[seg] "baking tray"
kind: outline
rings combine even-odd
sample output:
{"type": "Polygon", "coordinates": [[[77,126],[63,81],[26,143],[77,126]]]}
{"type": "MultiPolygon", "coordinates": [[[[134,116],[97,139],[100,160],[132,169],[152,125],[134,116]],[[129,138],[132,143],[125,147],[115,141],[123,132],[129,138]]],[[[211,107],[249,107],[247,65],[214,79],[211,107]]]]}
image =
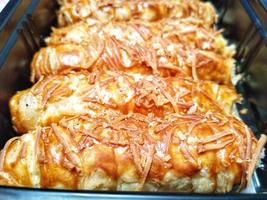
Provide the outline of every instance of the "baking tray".
{"type": "MultiPolygon", "coordinates": [[[[229,42],[237,44],[236,65],[236,72],[241,78],[236,84],[236,88],[243,97],[243,101],[236,105],[241,117],[255,133],[256,137],[267,131],[267,106],[265,101],[267,98],[267,79],[264,78],[267,73],[267,54],[266,50],[267,40],[267,0],[256,0],[252,1],[248,0],[214,0],[213,2],[217,8],[219,15],[219,21],[217,26],[225,29],[224,36],[229,39],[229,42]]],[[[58,6],[55,0],[34,0],[30,1],[14,0],[10,0],[6,7],[0,14],[0,148],[2,148],[8,139],[17,135],[12,127],[8,105],[8,100],[16,91],[25,89],[31,86],[29,80],[30,74],[29,67],[33,54],[41,47],[45,45],[43,40],[45,36],[49,35],[51,26],[56,25],[56,11],[58,6]]],[[[137,199],[229,199],[267,199],[267,155],[261,165],[253,175],[252,181],[247,189],[240,194],[233,193],[223,194],[196,194],[133,192],[114,192],[80,191],[43,189],[23,188],[0,186],[0,199],[70,199],[137,199]]]]}

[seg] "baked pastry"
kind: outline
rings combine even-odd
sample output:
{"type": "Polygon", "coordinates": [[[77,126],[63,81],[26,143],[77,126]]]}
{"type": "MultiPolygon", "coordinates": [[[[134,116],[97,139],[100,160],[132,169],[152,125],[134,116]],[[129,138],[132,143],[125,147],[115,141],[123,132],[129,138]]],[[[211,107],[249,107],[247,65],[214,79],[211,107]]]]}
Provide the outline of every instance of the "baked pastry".
{"type": "Polygon", "coordinates": [[[46,39],[48,47],[43,48],[35,54],[31,65],[32,71],[32,81],[37,80],[41,75],[58,74],[70,70],[77,71],[83,69],[104,71],[107,69],[117,71],[132,71],[149,74],[159,74],[162,76],[173,76],[177,75],[191,77],[195,80],[211,80],[221,84],[226,84],[231,85],[231,75],[233,71],[234,62],[233,57],[235,51],[233,46],[228,46],[226,40],[221,36],[221,31],[217,31],[211,28],[200,28],[195,25],[181,22],[174,20],[167,20],[159,22],[151,23],[146,23],[138,21],[125,23],[126,22],[113,22],[105,24],[101,23],[90,24],[82,22],[62,28],[54,29],[50,37],[46,39]]]}
{"type": "Polygon", "coordinates": [[[173,0],[169,1],[161,0],[154,1],[148,0],[138,1],[140,0],[112,0],[114,1],[106,0],[74,0],[72,1],[60,1],[61,5],[58,14],[58,23],[60,27],[65,26],[74,23],[78,21],[88,21],[95,20],[103,22],[114,21],[127,21],[131,19],[139,19],[145,21],[155,21],[166,18],[174,18],[180,20],[192,22],[201,26],[212,26],[216,22],[217,18],[216,12],[214,8],[211,3],[205,2],[198,0],[173,0]]]}
{"type": "Polygon", "coordinates": [[[39,125],[46,125],[54,122],[66,115],[81,114],[89,114],[93,116],[103,112],[107,112],[108,109],[117,110],[125,114],[133,112],[147,115],[151,114],[159,117],[163,117],[170,113],[204,113],[209,112],[231,113],[234,103],[239,98],[234,89],[207,81],[200,81],[196,82],[192,80],[176,77],[163,78],[153,75],[130,74],[108,71],[105,73],[89,73],[85,71],[61,75],[49,76],[39,81],[31,88],[17,93],[10,101],[10,108],[13,122],[18,132],[23,133],[33,130],[39,125]]]}
{"type": "Polygon", "coordinates": [[[257,141],[249,129],[241,122],[233,117],[217,114],[173,114],[165,116],[164,119],[138,114],[123,115],[119,113],[107,113],[95,117],[84,115],[76,115],[63,118],[58,122],[46,127],[40,127],[35,130],[20,137],[13,138],[7,142],[0,155],[0,185],[8,185],[47,188],[51,188],[132,191],[167,191],[208,193],[215,192],[222,193],[229,192],[237,185],[239,190],[245,187],[259,158],[261,150],[266,141],[266,136],[262,135],[261,139],[257,141]]]}
{"type": "Polygon", "coordinates": [[[44,188],[131,191],[164,191],[210,193],[214,192],[223,193],[235,190],[240,191],[246,187],[259,160],[267,138],[263,134],[258,141],[248,127],[233,115],[233,104],[240,99],[231,85],[231,75],[234,49],[227,45],[219,31],[212,28],[216,20],[216,14],[212,5],[198,0],[142,1],[113,0],[60,0],[60,8],[58,14],[58,21],[60,26],[70,25],[60,29],[54,29],[52,34],[46,41],[48,45],[35,54],[32,64],[32,82],[38,81],[31,88],[18,92],[10,101],[10,109],[14,126],[21,136],[10,139],[0,153],[0,185],[5,185],[44,188]]]}

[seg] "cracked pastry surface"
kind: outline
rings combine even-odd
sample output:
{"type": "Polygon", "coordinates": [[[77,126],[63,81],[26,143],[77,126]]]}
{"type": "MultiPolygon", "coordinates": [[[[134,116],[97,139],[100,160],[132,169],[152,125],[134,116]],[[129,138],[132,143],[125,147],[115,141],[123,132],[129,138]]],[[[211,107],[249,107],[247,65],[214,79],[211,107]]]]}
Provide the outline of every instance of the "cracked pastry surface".
{"type": "Polygon", "coordinates": [[[17,130],[22,133],[35,129],[37,125],[44,125],[50,122],[56,122],[55,120],[60,118],[65,115],[74,114],[83,114],[88,113],[92,115],[103,112],[109,109],[117,110],[125,114],[132,112],[140,113],[145,115],[152,114],[162,118],[170,113],[180,113],[217,112],[229,114],[231,113],[233,105],[239,98],[234,89],[207,81],[200,81],[196,82],[190,79],[175,77],[170,77],[164,78],[153,75],[143,75],[136,73],[131,74],[108,71],[105,74],[101,73],[89,73],[85,71],[84,72],[50,76],[46,77],[38,82],[31,88],[17,93],[10,101],[10,107],[13,123],[17,130]]]}
{"type": "Polygon", "coordinates": [[[137,0],[130,1],[126,0],[117,0],[113,1],[107,0],[101,0],[99,1],[95,0],[91,1],[85,0],[76,0],[72,1],[62,1],[58,14],[58,23],[60,27],[75,23],[75,22],[79,21],[88,21],[95,20],[103,22],[112,21],[128,21],[131,19],[138,19],[149,22],[153,21],[157,21],[161,19],[168,18],[166,19],[173,18],[179,20],[191,22],[203,26],[213,26],[217,19],[217,15],[215,9],[211,3],[199,1],[200,0],[173,0],[169,1],[161,0],[154,1],[148,0],[141,1],[137,0]]]}
{"type": "Polygon", "coordinates": [[[233,46],[229,46],[219,31],[212,28],[199,27],[191,23],[185,23],[174,20],[168,20],[152,23],[148,23],[140,21],[122,22],[99,23],[89,24],[85,22],[81,22],[67,27],[57,29],[53,29],[53,33],[46,40],[48,46],[42,49],[35,54],[31,65],[32,71],[32,81],[37,80],[43,75],[58,74],[71,70],[78,71],[84,69],[91,71],[97,70],[101,71],[110,70],[117,71],[136,72],[148,74],[159,74],[162,76],[174,76],[178,75],[187,77],[191,77],[195,80],[210,80],[220,84],[231,85],[231,75],[234,63],[233,56],[235,51],[233,46]]]}
{"type": "Polygon", "coordinates": [[[133,113],[125,115],[115,111],[94,116],[86,115],[76,115],[64,117],[58,122],[45,127],[39,127],[35,130],[22,136],[13,138],[7,142],[0,155],[0,183],[6,185],[48,188],[107,190],[164,191],[189,192],[218,192],[223,193],[231,191],[234,185],[239,185],[239,189],[243,188],[249,179],[259,157],[259,153],[266,141],[266,136],[262,136],[258,143],[249,129],[240,121],[233,117],[220,114],[172,114],[162,118],[133,113]]]}

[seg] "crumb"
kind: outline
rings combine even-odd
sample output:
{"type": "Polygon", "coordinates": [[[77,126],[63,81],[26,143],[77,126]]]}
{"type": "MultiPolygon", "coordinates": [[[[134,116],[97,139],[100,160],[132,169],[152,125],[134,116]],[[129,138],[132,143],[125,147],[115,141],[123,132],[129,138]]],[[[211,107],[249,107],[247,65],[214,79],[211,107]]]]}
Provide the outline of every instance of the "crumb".
{"type": "Polygon", "coordinates": [[[248,113],[248,109],[244,108],[240,110],[240,113],[243,114],[243,115],[248,113]]]}

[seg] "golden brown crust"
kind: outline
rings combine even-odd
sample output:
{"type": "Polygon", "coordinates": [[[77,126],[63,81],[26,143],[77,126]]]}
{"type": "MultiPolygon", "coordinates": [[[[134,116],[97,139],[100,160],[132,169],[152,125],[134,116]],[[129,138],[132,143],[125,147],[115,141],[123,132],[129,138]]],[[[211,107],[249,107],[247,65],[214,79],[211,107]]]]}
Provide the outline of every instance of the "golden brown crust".
{"type": "Polygon", "coordinates": [[[25,131],[33,130],[38,125],[45,125],[56,121],[66,115],[75,114],[88,113],[92,115],[96,115],[109,109],[118,111],[125,114],[133,112],[147,115],[151,114],[162,118],[170,113],[204,113],[208,112],[231,113],[232,106],[239,98],[233,89],[210,82],[206,81],[200,81],[196,82],[189,79],[174,77],[162,78],[158,76],[150,75],[130,74],[108,71],[104,74],[100,73],[90,73],[84,72],[62,75],[49,76],[38,82],[29,90],[17,94],[10,101],[12,117],[14,123],[19,132],[25,133],[25,131]],[[216,102],[217,98],[221,102],[216,102]]]}
{"type": "Polygon", "coordinates": [[[167,116],[163,119],[149,116],[132,114],[124,115],[114,112],[93,117],[85,115],[70,116],[63,118],[58,123],[54,123],[50,126],[41,128],[8,142],[2,151],[0,159],[1,171],[0,183],[4,184],[32,186],[44,188],[90,189],[105,190],[129,190],[131,184],[136,184],[135,190],[149,189],[152,182],[156,190],[165,190],[180,191],[179,188],[172,188],[175,180],[188,179],[187,191],[214,192],[229,192],[235,184],[243,182],[242,189],[246,183],[246,174],[256,147],[256,140],[250,130],[239,120],[219,114],[208,114],[204,115],[190,114],[181,115],[175,114],[167,116]],[[203,188],[201,180],[210,183],[203,188]],[[229,178],[224,180],[222,174],[229,178]],[[222,180],[225,185],[221,188],[222,180]]]}
{"type": "Polygon", "coordinates": [[[267,139],[264,135],[258,142],[248,127],[231,114],[233,104],[239,98],[230,83],[234,49],[228,47],[220,32],[212,28],[216,20],[215,10],[211,4],[195,0],[150,1],[102,0],[60,0],[61,7],[58,14],[59,25],[63,26],[82,21],[67,27],[53,30],[53,34],[46,41],[49,46],[40,50],[33,58],[32,67],[32,81],[39,80],[32,88],[17,93],[9,102],[14,125],[18,132],[27,134],[10,139],[0,153],[0,185],[7,185],[46,188],[109,190],[166,191],[208,193],[214,192],[223,193],[231,191],[235,185],[239,185],[239,191],[246,186],[259,159],[261,151],[267,139]]]}
{"type": "Polygon", "coordinates": [[[125,24],[125,22],[113,22],[105,24],[97,23],[93,25],[83,22],[67,27],[53,30],[51,37],[47,38],[48,47],[42,49],[36,53],[31,65],[32,69],[32,81],[36,80],[43,75],[56,74],[70,70],[76,70],[87,69],[90,71],[99,70],[104,71],[107,69],[117,71],[133,71],[141,73],[160,74],[163,76],[172,76],[179,75],[192,77],[195,80],[211,80],[221,84],[231,84],[231,76],[232,68],[234,63],[233,58],[234,51],[232,47],[228,47],[226,42],[221,35],[221,31],[217,31],[211,28],[199,27],[190,23],[185,23],[173,20],[168,20],[155,23],[147,23],[136,21],[125,24]]]}
{"type": "Polygon", "coordinates": [[[217,19],[217,16],[214,7],[209,3],[205,3],[198,0],[174,0],[170,1],[160,0],[155,1],[147,0],[143,1],[135,0],[131,1],[123,0],[114,0],[116,1],[104,0],[97,1],[95,0],[91,1],[85,0],[70,1],[72,2],[67,1],[63,2],[58,13],[58,20],[59,26],[65,26],[69,24],[72,24],[78,21],[86,21],[96,20],[104,22],[111,21],[128,21],[132,19],[138,19],[149,22],[153,21],[157,21],[164,18],[173,18],[185,21],[189,21],[202,26],[213,26],[217,19]]]}

